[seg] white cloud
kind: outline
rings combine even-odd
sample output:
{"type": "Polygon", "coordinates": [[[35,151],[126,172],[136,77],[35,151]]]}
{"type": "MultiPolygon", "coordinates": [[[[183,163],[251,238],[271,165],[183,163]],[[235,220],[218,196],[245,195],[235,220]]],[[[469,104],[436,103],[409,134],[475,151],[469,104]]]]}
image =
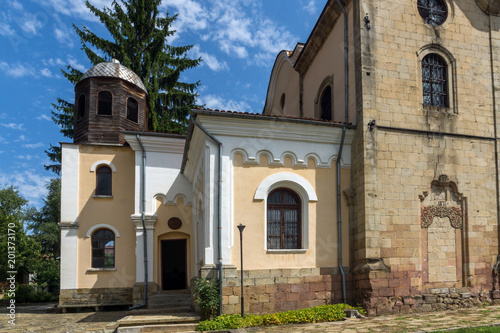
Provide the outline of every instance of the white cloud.
{"type": "Polygon", "coordinates": [[[305,11],[312,15],[313,14],[315,14],[317,10],[316,1],[314,0],[310,0],[303,8],[305,11]]]}
{"type": "Polygon", "coordinates": [[[3,20],[1,20],[0,23],[0,35],[5,36],[13,36],[15,33],[15,31],[11,29],[10,25],[6,22],[3,20]]]}
{"type": "Polygon", "coordinates": [[[36,76],[36,75],[32,69],[24,65],[19,63],[12,65],[9,64],[3,61],[1,62],[0,63],[0,70],[4,71],[7,75],[17,78],[31,75],[32,76],[36,76]]]}
{"type": "Polygon", "coordinates": [[[68,28],[61,20],[58,15],[54,15],[55,20],[54,29],[54,34],[58,42],[66,47],[72,48],[74,45],[73,41],[71,37],[71,34],[73,30],[68,28]]]}
{"type": "Polygon", "coordinates": [[[201,57],[203,61],[202,61],[201,65],[207,65],[211,70],[215,71],[228,70],[229,68],[226,62],[224,61],[220,62],[217,58],[217,57],[206,52],[202,52],[200,48],[200,46],[196,45],[190,50],[190,53],[194,59],[195,58],[201,57]]]}
{"type": "Polygon", "coordinates": [[[24,9],[21,3],[15,0],[10,0],[12,1],[8,1],[9,5],[15,9],[21,11],[24,9]]]}
{"type": "MultiPolygon", "coordinates": [[[[89,21],[93,21],[95,22],[99,21],[97,17],[93,15],[85,5],[85,1],[77,0],[37,0],[41,5],[45,5],[50,7],[58,13],[61,14],[89,21]]],[[[113,0],[93,0],[89,2],[93,5],[98,9],[102,9],[105,7],[110,7],[113,0]]]]}
{"type": "Polygon", "coordinates": [[[47,59],[43,59],[42,62],[45,66],[56,66],[60,67],[61,66],[65,66],[68,64],[64,62],[64,61],[59,58],[51,58],[47,59]]]}
{"type": "MultiPolygon", "coordinates": [[[[178,16],[177,20],[173,22],[172,28],[179,33],[188,28],[194,30],[203,30],[209,28],[210,13],[207,8],[203,7],[199,1],[187,0],[163,0],[160,8],[165,11],[173,6],[178,16]]],[[[174,38],[178,35],[177,33],[174,38]]]]}
{"type": "Polygon", "coordinates": [[[44,15],[39,15],[31,13],[24,13],[23,17],[22,18],[18,23],[22,30],[26,33],[32,35],[36,35],[38,34],[38,30],[42,28],[46,22],[42,22],[41,20],[43,17],[46,21],[46,16],[44,15]]]}
{"type": "Polygon", "coordinates": [[[52,77],[52,75],[51,71],[47,68],[43,68],[40,72],[44,77],[52,77]]]}
{"type": "Polygon", "coordinates": [[[70,55],[69,55],[67,60],[69,64],[70,65],[74,68],[82,72],[85,72],[85,66],[79,63],[77,59],[70,55]]]}
{"type": "Polygon", "coordinates": [[[45,120],[50,121],[52,120],[51,117],[45,114],[42,114],[36,117],[37,120],[45,120]]]}
{"type": "Polygon", "coordinates": [[[231,100],[231,99],[227,100],[219,96],[209,94],[209,95],[200,96],[197,101],[197,104],[201,104],[210,109],[216,109],[230,111],[248,112],[252,112],[251,108],[249,104],[245,102],[231,100]]]}
{"type": "MultiPolygon", "coordinates": [[[[174,27],[179,34],[184,30],[191,30],[199,32],[203,41],[212,41],[219,45],[220,50],[233,57],[247,59],[251,64],[262,65],[253,59],[255,54],[262,54],[273,59],[280,50],[293,48],[297,38],[280,26],[266,17],[261,7],[261,3],[256,1],[214,0],[199,1],[187,0],[165,0],[162,4],[168,8],[174,8],[175,12],[179,14],[178,19],[174,23],[174,27]]],[[[312,8],[316,3],[310,0],[307,8],[312,8]]]]}
{"type": "Polygon", "coordinates": [[[25,136],[26,135],[20,135],[18,139],[14,140],[16,141],[14,142],[25,141],[27,140],[25,136]]]}
{"type": "Polygon", "coordinates": [[[12,185],[16,187],[24,198],[28,200],[30,205],[34,205],[40,207],[43,203],[43,199],[47,193],[46,184],[50,181],[50,177],[38,174],[33,170],[26,170],[21,172],[5,173],[0,173],[0,187],[12,185]]]}
{"type": "Polygon", "coordinates": [[[32,149],[39,148],[45,146],[45,144],[40,142],[39,143],[31,144],[23,144],[23,147],[32,149]]]}
{"type": "Polygon", "coordinates": [[[15,130],[24,130],[24,124],[10,123],[6,124],[0,124],[1,126],[15,130]]]}
{"type": "Polygon", "coordinates": [[[25,160],[30,161],[33,157],[34,156],[27,154],[29,155],[17,155],[16,158],[23,160],[25,160]]]}

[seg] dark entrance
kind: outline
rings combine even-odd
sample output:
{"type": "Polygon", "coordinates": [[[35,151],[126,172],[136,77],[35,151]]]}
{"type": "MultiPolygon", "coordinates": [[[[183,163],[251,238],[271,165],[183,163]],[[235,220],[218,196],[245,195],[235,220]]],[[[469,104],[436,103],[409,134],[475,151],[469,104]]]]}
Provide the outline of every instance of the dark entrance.
{"type": "Polygon", "coordinates": [[[178,290],[187,288],[186,282],[187,278],[186,271],[187,273],[187,254],[186,239],[182,239],[178,240],[161,240],[162,276],[162,290],[178,290]]]}

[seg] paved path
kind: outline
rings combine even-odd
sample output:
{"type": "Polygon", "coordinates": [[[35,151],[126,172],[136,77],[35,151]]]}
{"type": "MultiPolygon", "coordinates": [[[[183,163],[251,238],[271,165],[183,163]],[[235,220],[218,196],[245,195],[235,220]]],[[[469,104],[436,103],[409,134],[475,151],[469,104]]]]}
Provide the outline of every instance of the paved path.
{"type": "MultiPolygon", "coordinates": [[[[340,332],[344,333],[387,332],[426,332],[457,327],[465,327],[483,325],[500,325],[500,306],[488,306],[490,307],[428,313],[424,314],[397,315],[363,318],[365,319],[351,319],[339,322],[257,328],[251,328],[237,331],[258,333],[293,332],[305,333],[314,332],[340,332]]],[[[0,317],[0,332],[83,332],[106,333],[114,332],[117,326],[116,321],[132,313],[127,311],[105,312],[65,313],[67,314],[45,313],[45,309],[50,305],[40,305],[36,306],[21,306],[16,309],[16,326],[9,325],[5,307],[0,317]]]]}

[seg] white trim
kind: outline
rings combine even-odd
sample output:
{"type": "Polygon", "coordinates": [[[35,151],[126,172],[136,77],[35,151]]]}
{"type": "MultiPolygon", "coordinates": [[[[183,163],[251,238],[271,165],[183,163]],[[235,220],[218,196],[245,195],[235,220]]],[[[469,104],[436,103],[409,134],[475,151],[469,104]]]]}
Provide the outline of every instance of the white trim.
{"type": "Polygon", "coordinates": [[[86,238],[89,238],[93,232],[93,231],[98,229],[103,228],[109,229],[113,231],[115,235],[115,238],[121,237],[118,231],[114,226],[107,224],[98,224],[93,226],[87,231],[86,236],[86,238]]]}
{"type": "Polygon", "coordinates": [[[287,172],[282,172],[271,175],[264,179],[258,187],[254,196],[254,199],[259,200],[266,200],[269,193],[274,189],[278,187],[286,187],[291,189],[299,193],[304,201],[318,201],[317,196],[311,184],[304,178],[296,174],[287,172]]]}
{"type": "Polygon", "coordinates": [[[110,162],[105,160],[101,160],[96,162],[91,166],[90,171],[91,172],[95,172],[96,168],[101,165],[106,165],[110,167],[112,171],[112,172],[116,172],[116,167],[110,162]]]}
{"type": "Polygon", "coordinates": [[[296,174],[287,172],[283,172],[269,176],[263,180],[257,189],[253,199],[260,200],[264,200],[264,221],[265,225],[264,246],[268,254],[275,253],[273,254],[281,253],[279,254],[291,253],[290,250],[267,249],[267,199],[270,192],[275,189],[281,187],[288,188],[296,192],[299,196],[301,200],[302,241],[302,245],[301,249],[293,249],[294,253],[303,253],[308,249],[309,241],[309,202],[313,202],[318,200],[314,189],[306,179],[296,174]]]}
{"type": "Polygon", "coordinates": [[[73,227],[61,227],[61,254],[60,277],[60,289],[77,289],[78,271],[78,226],[76,225],[73,227]]]}
{"type": "Polygon", "coordinates": [[[78,221],[79,209],[78,204],[79,200],[79,145],[62,143],[61,174],[61,222],[65,222],[73,223],[78,221]]]}

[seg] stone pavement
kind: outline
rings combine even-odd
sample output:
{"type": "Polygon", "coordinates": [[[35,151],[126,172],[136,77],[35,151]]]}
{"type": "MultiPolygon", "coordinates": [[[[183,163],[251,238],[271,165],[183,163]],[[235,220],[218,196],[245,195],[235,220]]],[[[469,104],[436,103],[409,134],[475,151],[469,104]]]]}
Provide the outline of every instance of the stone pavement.
{"type": "MultiPolygon", "coordinates": [[[[344,333],[379,332],[428,332],[452,328],[488,325],[500,325],[500,306],[490,306],[486,307],[438,312],[383,316],[358,319],[350,319],[340,322],[282,326],[276,327],[264,327],[235,330],[235,332],[273,333],[282,332],[298,332],[302,333],[317,332],[340,332],[344,333]]],[[[118,320],[132,313],[128,311],[68,313],[64,314],[56,313],[45,313],[46,308],[54,305],[39,305],[35,306],[18,306],[16,310],[16,326],[8,325],[8,318],[5,309],[0,317],[0,332],[79,332],[112,333],[117,327],[118,320]]]]}

